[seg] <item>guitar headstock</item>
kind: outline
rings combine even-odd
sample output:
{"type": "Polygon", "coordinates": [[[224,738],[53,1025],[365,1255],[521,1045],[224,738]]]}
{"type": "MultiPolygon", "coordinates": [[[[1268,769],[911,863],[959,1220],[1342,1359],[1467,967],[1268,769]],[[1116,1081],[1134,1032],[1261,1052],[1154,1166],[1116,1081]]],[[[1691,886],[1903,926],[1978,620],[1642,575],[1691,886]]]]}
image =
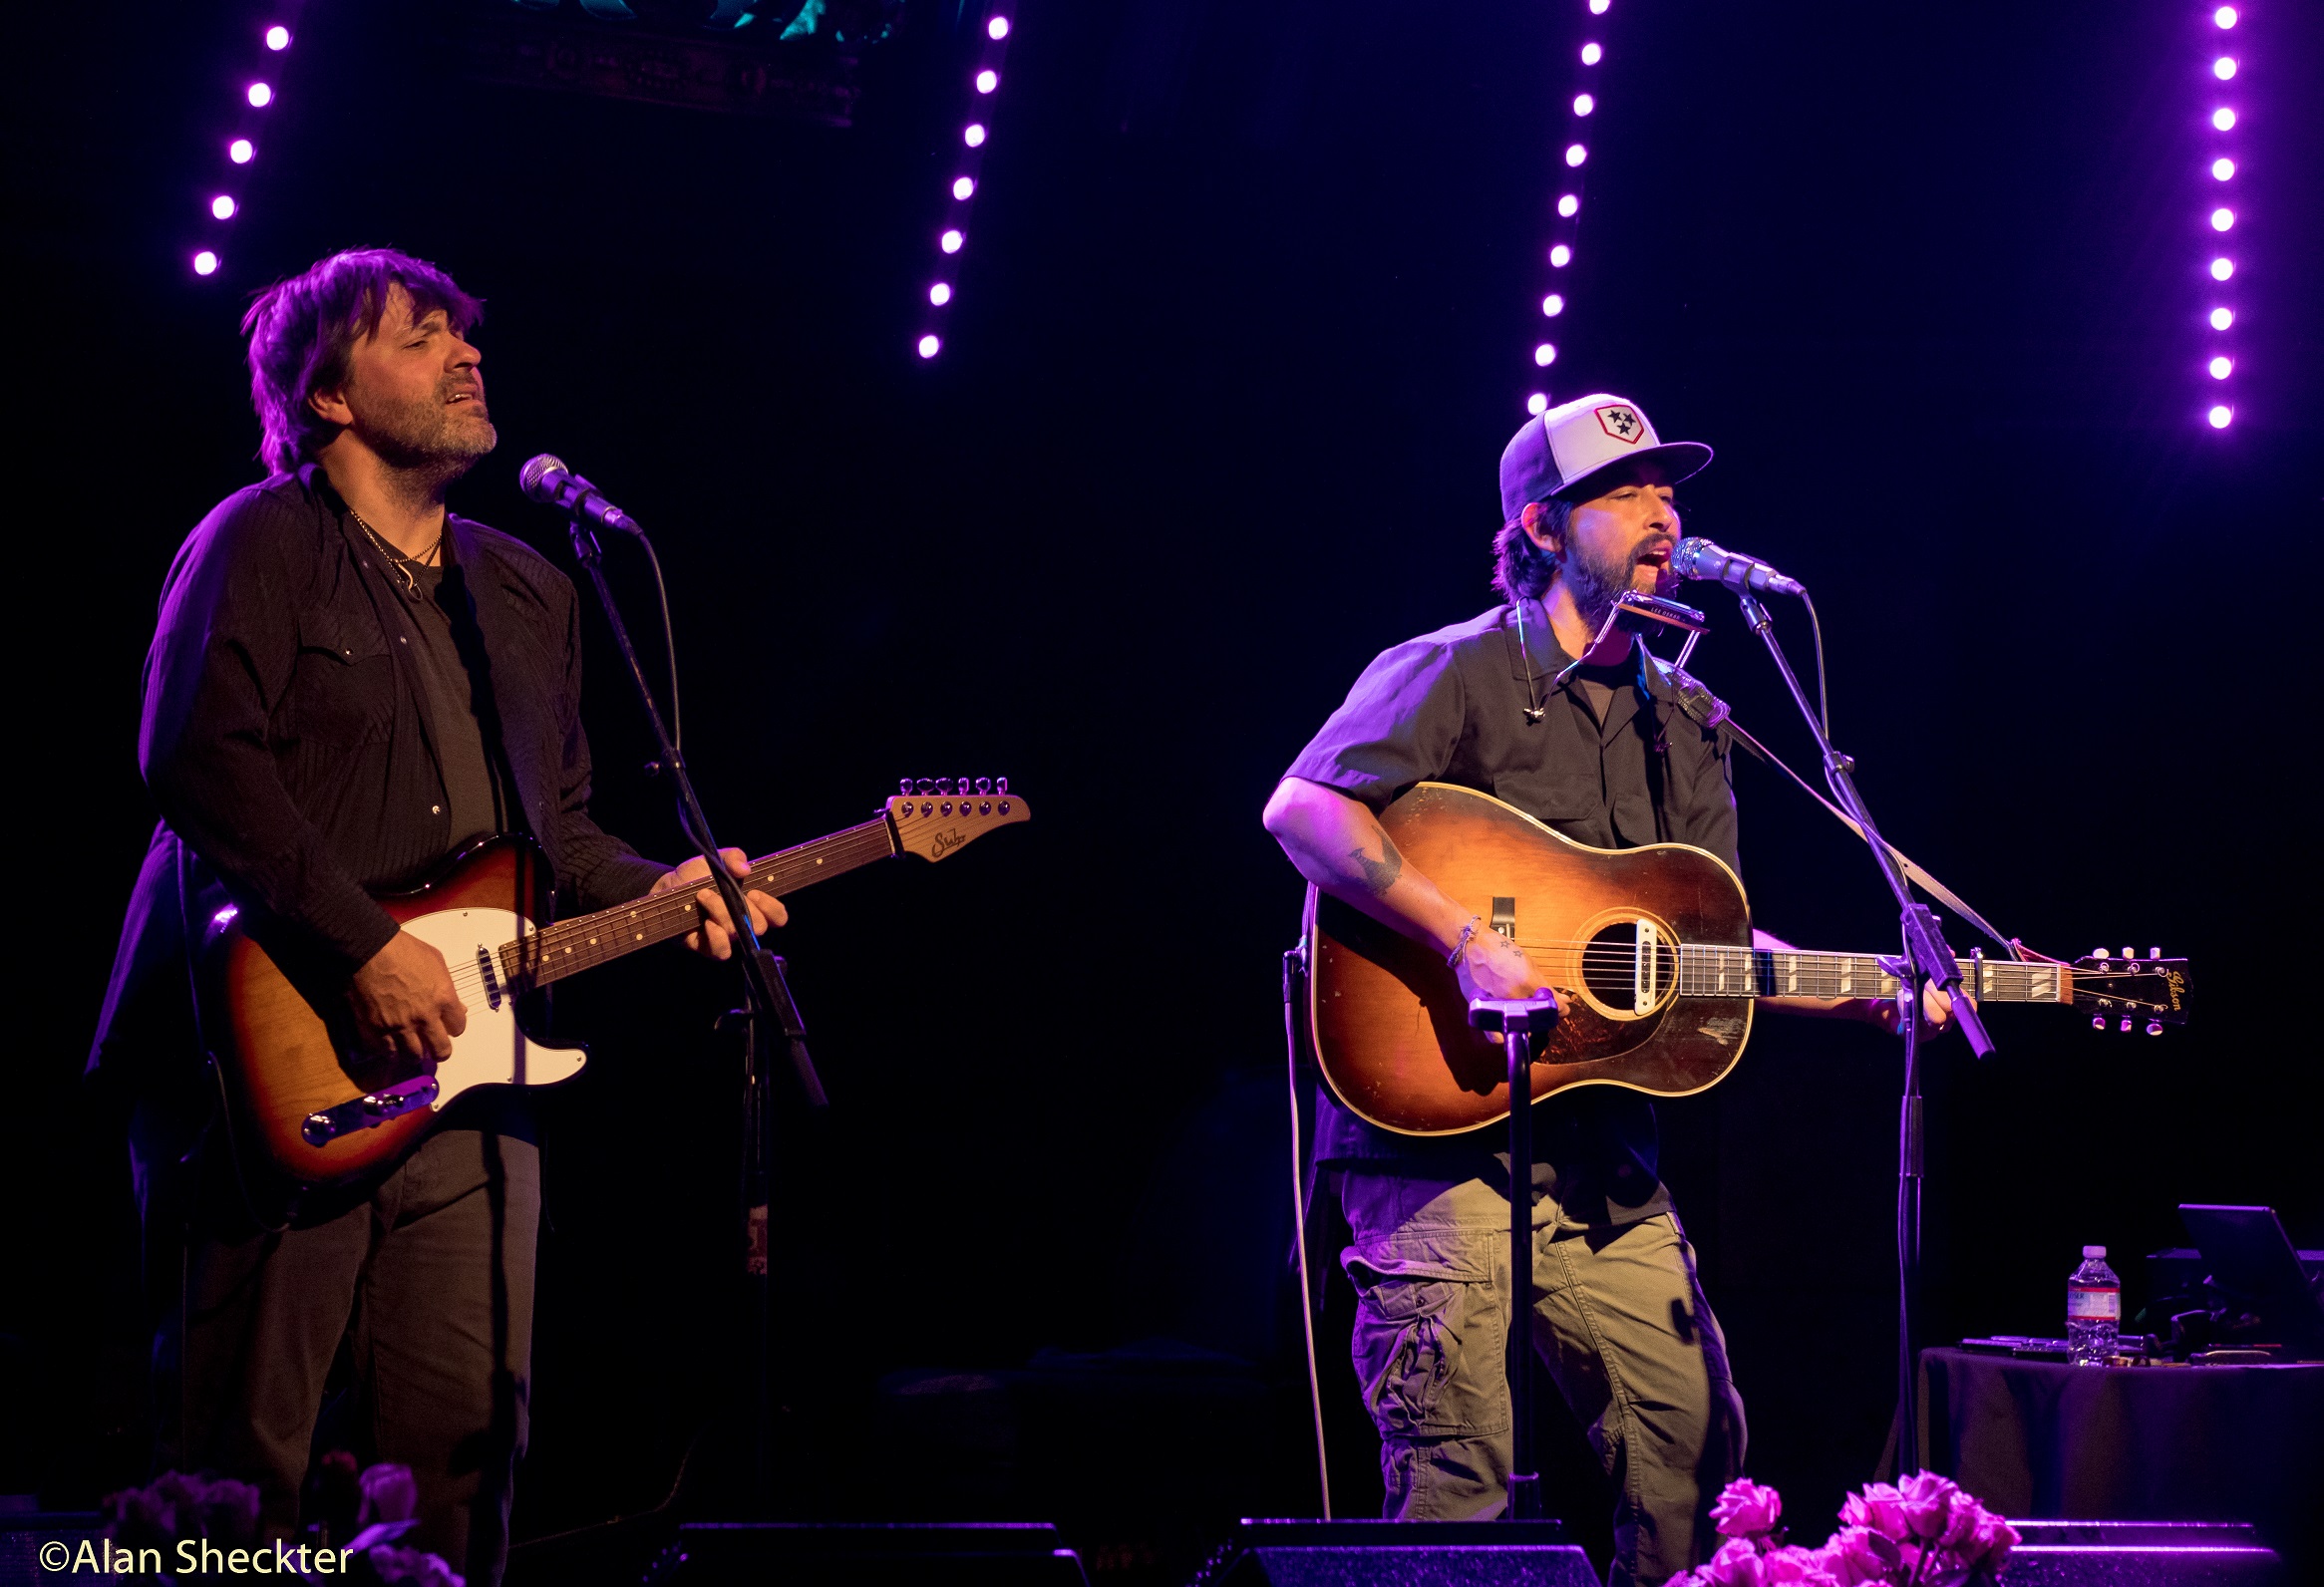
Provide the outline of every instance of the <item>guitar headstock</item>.
{"type": "Polygon", "coordinates": [[[942,859],[975,838],[1001,826],[1030,820],[1030,810],[1021,797],[1012,794],[1006,778],[986,778],[902,779],[898,794],[885,801],[901,849],[932,861],[942,859]]]}
{"type": "Polygon", "coordinates": [[[2166,1026],[2184,1025],[2187,1015],[2187,960],[2162,957],[2158,948],[2141,957],[2128,947],[2117,955],[2102,947],[2074,963],[2072,979],[2074,1003],[2092,1014],[2092,1028],[2128,1034],[2142,1028],[2148,1035],[2160,1035],[2166,1026]]]}

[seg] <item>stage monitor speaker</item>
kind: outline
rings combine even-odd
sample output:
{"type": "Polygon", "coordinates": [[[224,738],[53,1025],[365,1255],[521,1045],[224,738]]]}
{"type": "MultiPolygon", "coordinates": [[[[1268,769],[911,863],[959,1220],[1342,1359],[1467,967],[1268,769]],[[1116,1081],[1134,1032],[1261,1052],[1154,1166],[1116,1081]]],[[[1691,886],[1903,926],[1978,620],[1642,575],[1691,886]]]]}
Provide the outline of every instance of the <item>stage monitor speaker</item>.
{"type": "Polygon", "coordinates": [[[1583,1549],[1566,1541],[1562,1526],[1554,1521],[1442,1522],[1245,1520],[1196,1575],[1192,1587],[1598,1587],[1599,1580],[1583,1549]]]}
{"type": "Polygon", "coordinates": [[[647,1573],[649,1587],[1089,1587],[1079,1559],[1049,1523],[887,1524],[710,1523],[685,1525],[647,1573]]]}
{"type": "Polygon", "coordinates": [[[2022,1540],[2000,1573],[2000,1587],[2288,1587],[2291,1578],[2283,1560],[2249,1526],[2235,1523],[2039,1520],[2011,1520],[2022,1540]]]}

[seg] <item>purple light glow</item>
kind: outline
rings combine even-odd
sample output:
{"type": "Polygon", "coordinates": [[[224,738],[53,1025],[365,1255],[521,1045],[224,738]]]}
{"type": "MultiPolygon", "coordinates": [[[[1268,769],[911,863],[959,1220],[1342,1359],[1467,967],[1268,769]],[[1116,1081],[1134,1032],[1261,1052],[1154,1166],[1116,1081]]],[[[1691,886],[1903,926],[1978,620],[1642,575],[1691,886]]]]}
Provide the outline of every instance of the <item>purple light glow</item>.
{"type": "Polygon", "coordinates": [[[2206,416],[2209,424],[2215,430],[2227,429],[2232,420],[2232,410],[2224,404],[2212,407],[2206,416]]]}
{"type": "Polygon", "coordinates": [[[246,92],[247,103],[254,108],[264,108],[270,104],[273,97],[273,92],[270,86],[263,82],[256,82],[249,85],[246,92]]]}
{"type": "Polygon", "coordinates": [[[2233,322],[2232,311],[2224,307],[2216,307],[2209,312],[2208,322],[2214,330],[2223,331],[2229,329],[2233,322]]]}
{"type": "Polygon", "coordinates": [[[2222,181],[2229,180],[2233,175],[2236,168],[2231,159],[2222,158],[2213,161],[2209,171],[2215,179],[2222,181]]]}
{"type": "Polygon", "coordinates": [[[2234,271],[2233,261],[2225,257],[2217,257],[2211,261],[2209,272],[2213,279],[2223,282],[2230,278],[2234,271]]]}
{"type": "Polygon", "coordinates": [[[1578,212],[1579,200],[1577,195],[1568,193],[1560,196],[1557,202],[1556,211],[1559,216],[1569,218],[1578,212]]]}
{"type": "Polygon", "coordinates": [[[2232,129],[2236,122],[2236,115],[2231,109],[2221,108],[2214,111],[2211,117],[2211,125],[2216,129],[2223,132],[2232,129]]]}
{"type": "Polygon", "coordinates": [[[291,36],[288,29],[280,25],[275,25],[267,29],[264,36],[264,43],[269,50],[279,52],[287,49],[291,42],[291,36]]]}
{"type": "Polygon", "coordinates": [[[2206,367],[2210,377],[2216,380],[2225,380],[2232,372],[2232,363],[2226,356],[2218,356],[2211,359],[2206,367]]]}
{"type": "Polygon", "coordinates": [[[219,266],[219,259],[216,253],[207,249],[196,252],[191,258],[191,267],[197,275],[207,276],[215,272],[219,266]]]}
{"type": "Polygon", "coordinates": [[[2230,29],[2235,26],[2238,14],[2233,6],[2221,6],[2214,12],[2212,20],[2217,27],[2223,30],[2230,29]]]}
{"type": "Polygon", "coordinates": [[[939,244],[942,252],[949,254],[958,252],[964,243],[964,235],[959,229],[948,229],[941,235],[939,244]]]}
{"type": "Polygon", "coordinates": [[[209,208],[214,218],[221,220],[230,219],[236,212],[236,201],[229,195],[220,194],[212,198],[209,208]]]}
{"type": "Polygon", "coordinates": [[[1604,15],[1609,8],[1611,0],[1589,0],[1588,6],[1589,12],[1593,15],[1604,15]]]}
{"type": "Polygon", "coordinates": [[[971,197],[974,191],[974,181],[966,175],[956,178],[951,190],[955,200],[965,200],[971,197]]]}
{"type": "Polygon", "coordinates": [[[1569,145],[1564,154],[1564,161],[1570,167],[1579,167],[1587,158],[1587,150],[1582,144],[1569,145]]]}
{"type": "Polygon", "coordinates": [[[971,124],[964,129],[963,138],[967,147],[974,148],[980,147],[985,143],[987,134],[984,126],[980,124],[971,124]]]}
{"type": "Polygon", "coordinates": [[[999,80],[997,72],[987,69],[979,72],[974,81],[975,90],[980,94],[988,95],[996,91],[999,80]]]}
{"type": "Polygon", "coordinates": [[[1594,111],[1595,106],[1594,97],[1586,93],[1577,96],[1572,103],[1573,113],[1578,117],[1586,117],[1594,111]]]}
{"type": "Polygon", "coordinates": [[[1533,356],[1536,366],[1546,367],[1555,361],[1556,350],[1553,344],[1541,343],[1535,348],[1533,356]]]}
{"type": "Polygon", "coordinates": [[[932,359],[937,355],[941,345],[939,340],[934,334],[925,334],[918,340],[917,349],[918,354],[923,360],[932,359]]]}
{"type": "Polygon", "coordinates": [[[1572,259],[1572,249],[1568,246],[1561,243],[1552,246],[1548,255],[1549,262],[1553,268],[1564,268],[1572,259]]]}
{"type": "Polygon", "coordinates": [[[1010,29],[1010,23],[1007,17],[996,15],[987,24],[988,37],[996,41],[1007,38],[1010,29]]]}
{"type": "Polygon", "coordinates": [[[1545,317],[1556,317],[1564,311],[1565,301],[1561,295],[1552,293],[1544,297],[1541,303],[1541,311],[1545,317]]]}
{"type": "Polygon", "coordinates": [[[236,139],[228,147],[229,159],[235,164],[246,164],[254,159],[254,146],[248,139],[236,139]]]}
{"type": "Polygon", "coordinates": [[[1548,406],[1548,399],[1545,393],[1534,393],[1528,397],[1526,407],[1529,414],[1538,415],[1544,412],[1548,406]]]}
{"type": "Polygon", "coordinates": [[[2220,57],[2214,61],[2212,69],[2215,77],[2221,81],[2231,80],[2235,75],[2237,68],[2237,62],[2232,57],[2220,57]]]}
{"type": "Polygon", "coordinates": [[[931,305],[942,307],[951,300],[952,290],[948,283],[940,282],[933,283],[928,294],[931,305]]]}
{"type": "Polygon", "coordinates": [[[2234,216],[2231,209],[2223,206],[2214,210],[2209,217],[2209,223],[2215,231],[2224,232],[2230,229],[2234,222],[2234,216]]]}
{"type": "Polygon", "coordinates": [[[1597,65],[1603,56],[1602,46],[1594,42],[1584,44],[1580,53],[1581,62],[1586,66],[1597,65]]]}

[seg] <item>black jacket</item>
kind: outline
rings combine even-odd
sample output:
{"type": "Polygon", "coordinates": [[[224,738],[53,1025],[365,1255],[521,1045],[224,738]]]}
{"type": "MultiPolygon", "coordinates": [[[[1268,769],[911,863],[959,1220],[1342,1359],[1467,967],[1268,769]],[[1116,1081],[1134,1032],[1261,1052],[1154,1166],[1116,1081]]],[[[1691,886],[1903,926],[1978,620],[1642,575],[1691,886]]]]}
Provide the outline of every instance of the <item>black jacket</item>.
{"type": "MultiPolygon", "coordinates": [[[[201,923],[230,899],[250,931],[286,968],[343,978],[375,954],[398,929],[369,893],[413,881],[447,854],[451,836],[443,779],[429,735],[422,680],[405,644],[386,565],[316,465],[229,495],[190,533],[170,568],[146,669],[140,765],[161,816],[132,898],[90,1063],[111,1071],[129,1048],[185,1052],[192,1033],[187,950],[201,923]]],[[[600,907],[642,894],[663,871],[589,818],[590,759],[578,713],[581,659],[576,596],[569,579],[523,543],[476,522],[451,517],[446,580],[464,582],[481,645],[480,719],[513,789],[516,815],[545,851],[564,909],[600,907]]]]}

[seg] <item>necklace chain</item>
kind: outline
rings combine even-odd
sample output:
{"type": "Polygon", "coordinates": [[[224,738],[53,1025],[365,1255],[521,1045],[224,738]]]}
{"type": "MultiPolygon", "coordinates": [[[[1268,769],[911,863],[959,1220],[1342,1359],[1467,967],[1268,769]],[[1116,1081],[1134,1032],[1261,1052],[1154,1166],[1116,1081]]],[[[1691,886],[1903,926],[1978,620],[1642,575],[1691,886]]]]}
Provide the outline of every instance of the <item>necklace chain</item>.
{"type": "Polygon", "coordinates": [[[416,596],[418,581],[412,568],[428,565],[436,558],[443,544],[444,532],[441,528],[436,539],[425,552],[418,556],[409,556],[397,550],[359,512],[350,506],[349,512],[357,524],[388,559],[392,568],[402,578],[407,596],[416,596]]]}

